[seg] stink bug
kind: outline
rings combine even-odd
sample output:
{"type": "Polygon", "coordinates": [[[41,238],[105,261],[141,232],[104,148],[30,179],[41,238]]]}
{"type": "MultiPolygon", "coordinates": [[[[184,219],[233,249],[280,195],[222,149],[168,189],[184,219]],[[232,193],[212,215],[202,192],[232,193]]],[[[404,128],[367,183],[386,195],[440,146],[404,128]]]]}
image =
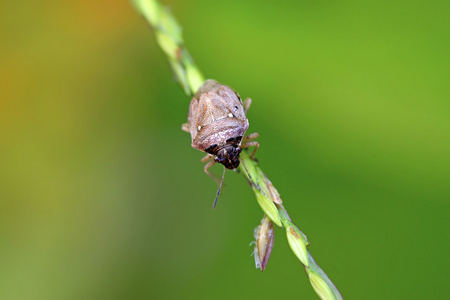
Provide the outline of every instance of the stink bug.
{"type": "Polygon", "coordinates": [[[258,141],[252,141],[260,135],[257,132],[244,137],[249,125],[246,113],[251,104],[251,100],[249,97],[243,102],[238,94],[227,86],[210,79],[205,81],[191,100],[189,110],[188,123],[182,125],[182,130],[190,133],[191,137],[192,147],[208,154],[201,161],[206,163],[204,170],[208,175],[213,176],[209,173],[208,169],[217,163],[223,164],[225,168],[232,169],[236,169],[239,165],[239,155],[243,148],[256,146],[250,157],[252,158],[259,146],[258,141]]]}

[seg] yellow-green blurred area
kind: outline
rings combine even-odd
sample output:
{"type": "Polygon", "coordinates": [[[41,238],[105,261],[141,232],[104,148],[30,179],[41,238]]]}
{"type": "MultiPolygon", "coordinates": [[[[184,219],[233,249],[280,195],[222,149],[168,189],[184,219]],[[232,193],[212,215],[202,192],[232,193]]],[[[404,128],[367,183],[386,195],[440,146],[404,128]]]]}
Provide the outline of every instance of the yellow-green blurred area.
{"type": "MultiPolygon", "coordinates": [[[[263,214],[242,174],[227,171],[223,191],[215,210],[211,209],[218,185],[203,172],[202,153],[190,147],[190,136],[182,130],[190,100],[177,85],[149,27],[127,1],[7,1],[0,3],[0,300],[43,299],[317,299],[301,265],[289,248],[283,230],[278,228],[271,258],[264,273],[255,269],[252,254],[253,228],[259,224],[263,214]]],[[[311,241],[309,250],[346,299],[442,299],[449,296],[450,210],[450,1],[184,1],[166,0],[182,27],[186,45],[205,76],[227,84],[254,101],[249,111],[250,132],[259,131],[261,147],[256,154],[261,166],[280,193],[287,211],[311,241]]],[[[219,175],[222,167],[214,166],[213,171],[219,175]]]]}

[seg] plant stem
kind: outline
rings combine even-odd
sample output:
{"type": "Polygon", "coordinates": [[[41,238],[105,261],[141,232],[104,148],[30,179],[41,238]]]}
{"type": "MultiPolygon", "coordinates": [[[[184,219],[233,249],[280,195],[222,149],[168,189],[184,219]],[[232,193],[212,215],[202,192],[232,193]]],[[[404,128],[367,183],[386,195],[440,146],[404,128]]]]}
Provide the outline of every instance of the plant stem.
{"type": "MultiPolygon", "coordinates": [[[[239,169],[243,174],[252,187],[258,202],[264,212],[270,219],[274,223],[280,227],[285,227],[289,244],[292,250],[303,265],[310,282],[318,296],[322,299],[343,299],[335,286],[323,271],[315,262],[313,258],[307,249],[309,243],[306,237],[292,221],[282,203],[280,196],[275,188],[253,159],[251,159],[247,152],[243,151],[241,154],[241,162],[239,169]]],[[[193,95],[204,81],[203,75],[195,64],[184,46],[180,27],[171,13],[156,0],[131,0],[138,12],[142,15],[155,31],[157,42],[166,55],[170,65],[179,83],[189,97],[193,95]]]]}
{"type": "Polygon", "coordinates": [[[157,41],[160,47],[166,55],[172,70],[179,83],[187,95],[190,96],[194,94],[205,80],[202,74],[193,61],[187,50],[184,46],[181,29],[176,20],[168,9],[162,6],[158,1],[152,0],[131,0],[135,8],[145,19],[150,25],[154,29],[157,41]]]}

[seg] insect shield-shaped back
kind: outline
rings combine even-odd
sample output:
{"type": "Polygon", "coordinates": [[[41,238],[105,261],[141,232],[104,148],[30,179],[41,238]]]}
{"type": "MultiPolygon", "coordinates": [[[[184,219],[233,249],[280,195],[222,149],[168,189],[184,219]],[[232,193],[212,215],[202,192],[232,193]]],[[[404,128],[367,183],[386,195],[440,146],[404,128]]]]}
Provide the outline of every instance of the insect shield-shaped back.
{"type": "Polygon", "coordinates": [[[227,86],[221,84],[214,80],[207,80],[199,89],[192,99],[190,104],[188,120],[192,143],[192,147],[199,150],[216,156],[215,161],[222,164],[229,169],[236,169],[239,165],[239,155],[242,149],[240,147],[242,139],[249,126],[248,119],[246,118],[242,102],[238,94],[227,86]]]}

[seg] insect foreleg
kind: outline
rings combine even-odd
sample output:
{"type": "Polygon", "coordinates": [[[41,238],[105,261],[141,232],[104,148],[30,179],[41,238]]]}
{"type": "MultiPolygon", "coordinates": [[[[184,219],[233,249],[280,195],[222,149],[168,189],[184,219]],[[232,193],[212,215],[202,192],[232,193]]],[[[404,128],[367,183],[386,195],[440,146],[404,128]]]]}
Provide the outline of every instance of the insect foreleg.
{"type": "Polygon", "coordinates": [[[204,172],[210,176],[212,178],[219,184],[220,183],[220,179],[215,175],[214,175],[208,171],[212,166],[216,164],[217,163],[213,160],[210,160],[215,156],[208,155],[204,157],[203,157],[201,161],[205,163],[205,162],[209,162],[204,166],[204,172]]]}
{"type": "Polygon", "coordinates": [[[260,145],[259,142],[253,140],[259,137],[259,133],[256,132],[243,137],[241,148],[247,148],[255,146],[255,148],[252,152],[250,156],[251,159],[254,159],[254,156],[256,152],[260,145]]]}

